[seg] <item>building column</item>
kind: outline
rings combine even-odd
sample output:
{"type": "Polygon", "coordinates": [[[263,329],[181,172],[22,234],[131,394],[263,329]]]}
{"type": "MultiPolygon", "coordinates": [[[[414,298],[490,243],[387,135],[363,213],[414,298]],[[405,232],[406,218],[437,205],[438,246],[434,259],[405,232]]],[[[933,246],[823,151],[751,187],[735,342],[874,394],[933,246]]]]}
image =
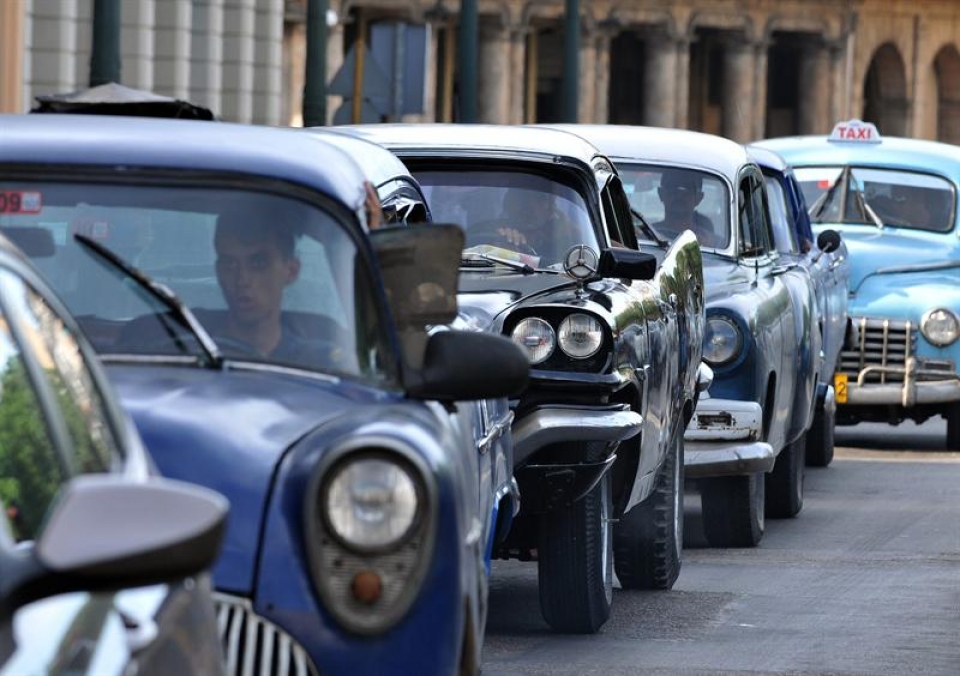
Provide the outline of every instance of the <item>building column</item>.
{"type": "Polygon", "coordinates": [[[754,131],[754,111],[757,106],[755,85],[756,69],[756,54],[754,44],[744,44],[739,40],[731,40],[724,43],[724,82],[722,100],[722,135],[740,143],[751,141],[754,131]]]}
{"type": "Polygon", "coordinates": [[[596,86],[593,119],[597,124],[606,124],[609,120],[610,65],[611,45],[616,29],[604,26],[597,31],[596,44],[596,86]]]}
{"type": "Polygon", "coordinates": [[[838,121],[845,118],[842,103],[846,95],[844,90],[846,66],[846,52],[845,39],[829,41],[828,46],[830,75],[829,116],[829,122],[830,128],[838,121]]]}
{"type": "Polygon", "coordinates": [[[577,111],[577,121],[581,123],[593,123],[597,92],[596,69],[597,53],[596,49],[597,31],[590,27],[584,27],[581,32],[579,55],[579,87],[577,111]]]}
{"type": "Polygon", "coordinates": [[[282,0],[257,0],[255,11],[255,34],[252,121],[257,124],[278,125],[281,121],[284,4],[282,0]]]}
{"type": "Polygon", "coordinates": [[[154,78],[154,88],[157,93],[188,100],[190,95],[190,58],[193,11],[191,0],[165,0],[157,5],[156,12],[154,78]]]}
{"type": "Polygon", "coordinates": [[[153,69],[155,53],[154,31],[155,13],[155,0],[139,0],[134,3],[123,3],[121,19],[121,78],[126,86],[147,91],[154,90],[154,74],[153,69]]]}
{"type": "Polygon", "coordinates": [[[512,26],[509,32],[510,50],[510,70],[511,76],[509,80],[509,104],[508,115],[505,121],[510,124],[523,124],[525,112],[525,92],[527,45],[528,27],[512,26]]]}
{"type": "Polygon", "coordinates": [[[190,55],[190,81],[189,98],[191,102],[207,107],[220,116],[222,105],[222,74],[224,11],[223,0],[193,0],[193,8],[190,55]]]}
{"type": "Polygon", "coordinates": [[[748,140],[757,140],[765,138],[766,134],[768,62],[768,56],[771,42],[767,40],[759,40],[754,44],[755,58],[755,87],[753,111],[754,119],[752,134],[748,140]]]}
{"type": "Polygon", "coordinates": [[[226,0],[224,5],[223,34],[222,115],[226,120],[243,123],[250,123],[253,118],[253,98],[256,6],[254,0],[226,0]]]}
{"type": "Polygon", "coordinates": [[[508,29],[498,20],[481,20],[479,33],[478,76],[478,121],[486,123],[504,123],[508,120],[510,108],[509,102],[511,73],[511,41],[508,29]]]}
{"type": "Polygon", "coordinates": [[[683,129],[689,128],[690,68],[690,57],[691,39],[685,36],[675,39],[676,52],[675,67],[676,82],[675,87],[675,95],[676,99],[674,120],[673,125],[678,128],[683,129]]]}
{"type": "Polygon", "coordinates": [[[816,92],[820,95],[801,95],[799,103],[798,120],[799,134],[826,134],[830,128],[829,117],[830,65],[829,56],[826,46],[820,41],[811,40],[803,46],[800,56],[799,71],[799,92],[816,92]]]}
{"type": "Polygon", "coordinates": [[[652,33],[645,39],[645,71],[643,83],[631,83],[624,86],[645,86],[644,98],[643,123],[650,126],[663,127],[673,127],[677,116],[677,52],[674,40],[665,33],[652,33]]]}
{"type": "MultiPolygon", "coordinates": [[[[77,37],[76,24],[78,13],[78,0],[34,0],[31,15],[31,45],[23,45],[31,57],[29,82],[30,96],[68,92],[77,89],[76,72],[76,57],[77,37]]],[[[25,103],[29,106],[33,103],[28,99],[25,103]]]]}
{"type": "Polygon", "coordinates": [[[21,113],[26,109],[22,101],[24,81],[23,75],[24,33],[25,5],[19,0],[13,0],[0,4],[0,113],[21,113]]]}

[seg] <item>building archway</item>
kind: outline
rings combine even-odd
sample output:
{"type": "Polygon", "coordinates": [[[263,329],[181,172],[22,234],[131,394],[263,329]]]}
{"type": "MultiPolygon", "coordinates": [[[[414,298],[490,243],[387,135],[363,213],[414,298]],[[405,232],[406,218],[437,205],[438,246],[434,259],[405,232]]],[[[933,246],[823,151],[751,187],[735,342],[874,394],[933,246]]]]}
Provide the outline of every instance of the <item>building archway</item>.
{"type": "Polygon", "coordinates": [[[941,48],[934,61],[934,70],[936,75],[937,95],[937,139],[941,141],[960,145],[960,54],[952,44],[941,48]]]}
{"type": "Polygon", "coordinates": [[[908,103],[906,95],[906,74],[904,62],[898,48],[893,43],[884,43],[874,54],[867,72],[864,84],[864,99],[863,120],[876,124],[881,134],[893,136],[905,136],[907,131],[908,103]]]}

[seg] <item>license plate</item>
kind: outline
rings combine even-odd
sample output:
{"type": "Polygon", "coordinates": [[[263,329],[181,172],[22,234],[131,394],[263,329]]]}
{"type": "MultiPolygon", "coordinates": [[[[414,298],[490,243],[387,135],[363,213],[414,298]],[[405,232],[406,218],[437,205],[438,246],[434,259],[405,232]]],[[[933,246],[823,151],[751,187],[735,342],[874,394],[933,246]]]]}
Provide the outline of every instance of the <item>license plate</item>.
{"type": "Polygon", "coordinates": [[[848,374],[835,374],[834,381],[835,401],[839,404],[843,404],[847,402],[848,398],[848,374]]]}

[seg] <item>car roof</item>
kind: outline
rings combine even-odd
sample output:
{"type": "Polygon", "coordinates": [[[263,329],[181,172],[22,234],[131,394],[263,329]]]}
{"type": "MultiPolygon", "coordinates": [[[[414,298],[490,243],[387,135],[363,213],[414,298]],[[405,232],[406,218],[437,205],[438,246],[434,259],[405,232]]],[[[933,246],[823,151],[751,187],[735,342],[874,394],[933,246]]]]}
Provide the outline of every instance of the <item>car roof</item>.
{"type": "Polygon", "coordinates": [[[790,168],[782,156],[769,149],[751,144],[746,146],[747,154],[749,158],[761,167],[784,173],[790,168]]]}
{"type": "Polygon", "coordinates": [[[743,146],[731,140],[719,136],[695,131],[657,127],[621,125],[563,124],[549,126],[577,134],[591,143],[612,160],[639,160],[657,164],[682,165],[711,170],[734,178],[742,165],[750,162],[743,146]]]}
{"type": "Polygon", "coordinates": [[[880,143],[831,142],[824,136],[799,136],[774,138],[756,142],[752,145],[778,152],[792,167],[818,165],[838,165],[855,164],[863,166],[878,166],[937,172],[948,175],[956,182],[960,177],[960,147],[949,144],[925,140],[885,136],[880,143]]]}
{"type": "Polygon", "coordinates": [[[375,186],[379,186],[398,177],[413,177],[406,166],[397,156],[381,145],[357,135],[346,133],[339,127],[310,127],[304,129],[303,133],[316,137],[337,147],[347,153],[361,168],[366,176],[375,186]]]}
{"type": "Polygon", "coordinates": [[[347,125],[336,129],[368,139],[401,153],[415,151],[456,151],[457,156],[507,156],[517,154],[536,154],[546,158],[559,156],[578,161],[589,166],[593,159],[601,154],[592,144],[582,138],[564,131],[542,127],[509,125],[476,124],[424,123],[420,124],[389,124],[347,125]]]}
{"type": "Polygon", "coordinates": [[[38,164],[147,167],[161,169],[185,169],[253,175],[296,183],[322,192],[355,208],[362,204],[364,176],[360,167],[341,149],[315,135],[308,136],[291,129],[203,121],[91,115],[0,115],[0,164],[34,165],[38,164]]]}

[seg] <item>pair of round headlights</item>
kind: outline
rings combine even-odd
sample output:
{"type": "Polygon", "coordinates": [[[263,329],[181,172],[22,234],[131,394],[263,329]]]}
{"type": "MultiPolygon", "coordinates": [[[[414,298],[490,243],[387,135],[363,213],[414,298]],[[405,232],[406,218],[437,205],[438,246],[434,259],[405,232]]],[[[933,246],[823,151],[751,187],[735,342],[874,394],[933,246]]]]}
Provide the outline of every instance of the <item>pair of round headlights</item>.
{"type": "Polygon", "coordinates": [[[564,318],[556,331],[548,321],[538,317],[528,317],[518,322],[511,334],[511,339],[525,351],[531,364],[540,364],[553,355],[558,346],[564,354],[575,359],[587,359],[599,351],[603,342],[603,330],[600,322],[592,316],[582,313],[573,313],[564,318]]]}

